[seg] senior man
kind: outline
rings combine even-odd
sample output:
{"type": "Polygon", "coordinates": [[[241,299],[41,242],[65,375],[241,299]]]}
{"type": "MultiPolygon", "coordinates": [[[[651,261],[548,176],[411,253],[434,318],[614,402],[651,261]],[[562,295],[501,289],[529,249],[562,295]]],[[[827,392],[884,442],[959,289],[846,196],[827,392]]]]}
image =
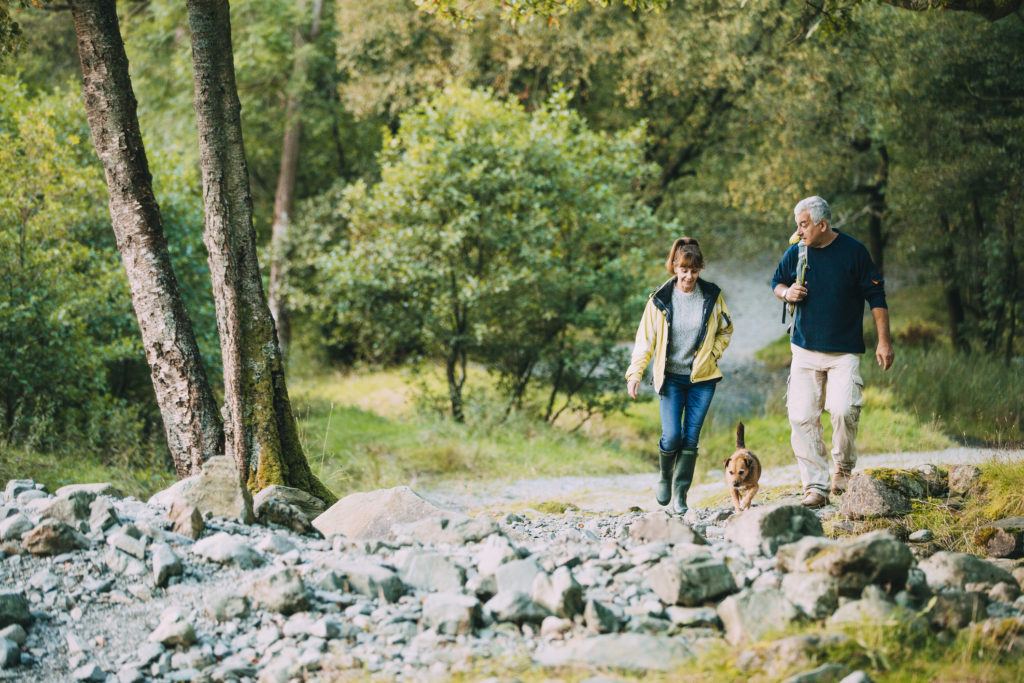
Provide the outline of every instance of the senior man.
{"type": "Polygon", "coordinates": [[[791,344],[792,357],[787,402],[792,447],[799,466],[804,494],[802,505],[815,510],[829,503],[829,492],[836,496],[844,492],[857,459],[856,440],[862,401],[863,382],[859,370],[860,354],[864,354],[863,325],[864,302],[869,304],[877,331],[876,361],[886,371],[894,361],[883,280],[863,243],[832,228],[830,207],[823,198],[816,196],[799,201],[794,210],[799,241],[785,252],[770,283],[776,297],[793,306],[794,316],[791,344]],[[830,481],[821,421],[821,410],[829,412],[833,429],[831,456],[833,471],[830,481]]]}

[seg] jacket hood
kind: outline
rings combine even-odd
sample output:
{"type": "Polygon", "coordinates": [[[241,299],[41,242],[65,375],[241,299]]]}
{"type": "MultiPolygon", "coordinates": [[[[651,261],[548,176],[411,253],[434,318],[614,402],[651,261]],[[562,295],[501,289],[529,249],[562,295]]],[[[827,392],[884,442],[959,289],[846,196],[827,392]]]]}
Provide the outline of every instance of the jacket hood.
{"type": "MultiPolygon", "coordinates": [[[[672,289],[675,285],[676,278],[672,277],[652,293],[652,298],[656,306],[668,315],[671,310],[671,305],[672,289]]],[[[698,278],[697,283],[700,287],[704,301],[712,300],[712,302],[716,301],[722,289],[712,282],[698,278]]]]}

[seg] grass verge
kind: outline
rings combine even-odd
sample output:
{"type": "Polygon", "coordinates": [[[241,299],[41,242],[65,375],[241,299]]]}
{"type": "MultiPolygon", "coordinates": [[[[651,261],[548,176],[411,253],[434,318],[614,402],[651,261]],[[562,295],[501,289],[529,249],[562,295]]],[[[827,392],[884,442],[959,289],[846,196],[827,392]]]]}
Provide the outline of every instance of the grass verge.
{"type": "Polygon", "coordinates": [[[153,467],[131,467],[115,466],[105,463],[98,457],[78,455],[68,456],[41,453],[17,447],[0,447],[0,485],[11,479],[30,479],[44,484],[51,492],[64,485],[81,483],[108,482],[120,489],[125,495],[131,495],[141,500],[145,500],[154,493],[173,484],[177,479],[175,472],[153,467]]]}

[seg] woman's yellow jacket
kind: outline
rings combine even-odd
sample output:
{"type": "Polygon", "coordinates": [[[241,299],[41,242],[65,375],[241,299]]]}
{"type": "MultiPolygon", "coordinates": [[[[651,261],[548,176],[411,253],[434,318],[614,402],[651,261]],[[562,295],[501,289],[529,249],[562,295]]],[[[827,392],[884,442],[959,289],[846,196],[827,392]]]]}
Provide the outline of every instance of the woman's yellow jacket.
{"type": "MultiPolygon", "coordinates": [[[[627,380],[641,381],[643,374],[653,355],[654,359],[653,380],[655,391],[660,393],[664,381],[665,365],[671,322],[671,297],[676,278],[672,278],[651,294],[646,306],[637,332],[630,365],[625,375],[627,380]]],[[[731,339],[733,324],[719,287],[713,283],[698,279],[703,297],[702,326],[691,370],[691,382],[699,382],[721,378],[722,374],[718,367],[718,362],[731,339]]]]}

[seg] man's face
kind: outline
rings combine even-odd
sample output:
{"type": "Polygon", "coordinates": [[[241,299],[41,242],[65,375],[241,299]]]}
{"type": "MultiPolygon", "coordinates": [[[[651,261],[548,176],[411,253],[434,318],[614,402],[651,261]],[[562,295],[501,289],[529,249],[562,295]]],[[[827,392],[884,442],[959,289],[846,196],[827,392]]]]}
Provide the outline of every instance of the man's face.
{"type": "Polygon", "coordinates": [[[816,224],[812,222],[809,211],[804,211],[796,216],[797,233],[803,245],[811,247],[816,246],[824,241],[826,232],[828,228],[827,223],[823,220],[816,224]]]}

